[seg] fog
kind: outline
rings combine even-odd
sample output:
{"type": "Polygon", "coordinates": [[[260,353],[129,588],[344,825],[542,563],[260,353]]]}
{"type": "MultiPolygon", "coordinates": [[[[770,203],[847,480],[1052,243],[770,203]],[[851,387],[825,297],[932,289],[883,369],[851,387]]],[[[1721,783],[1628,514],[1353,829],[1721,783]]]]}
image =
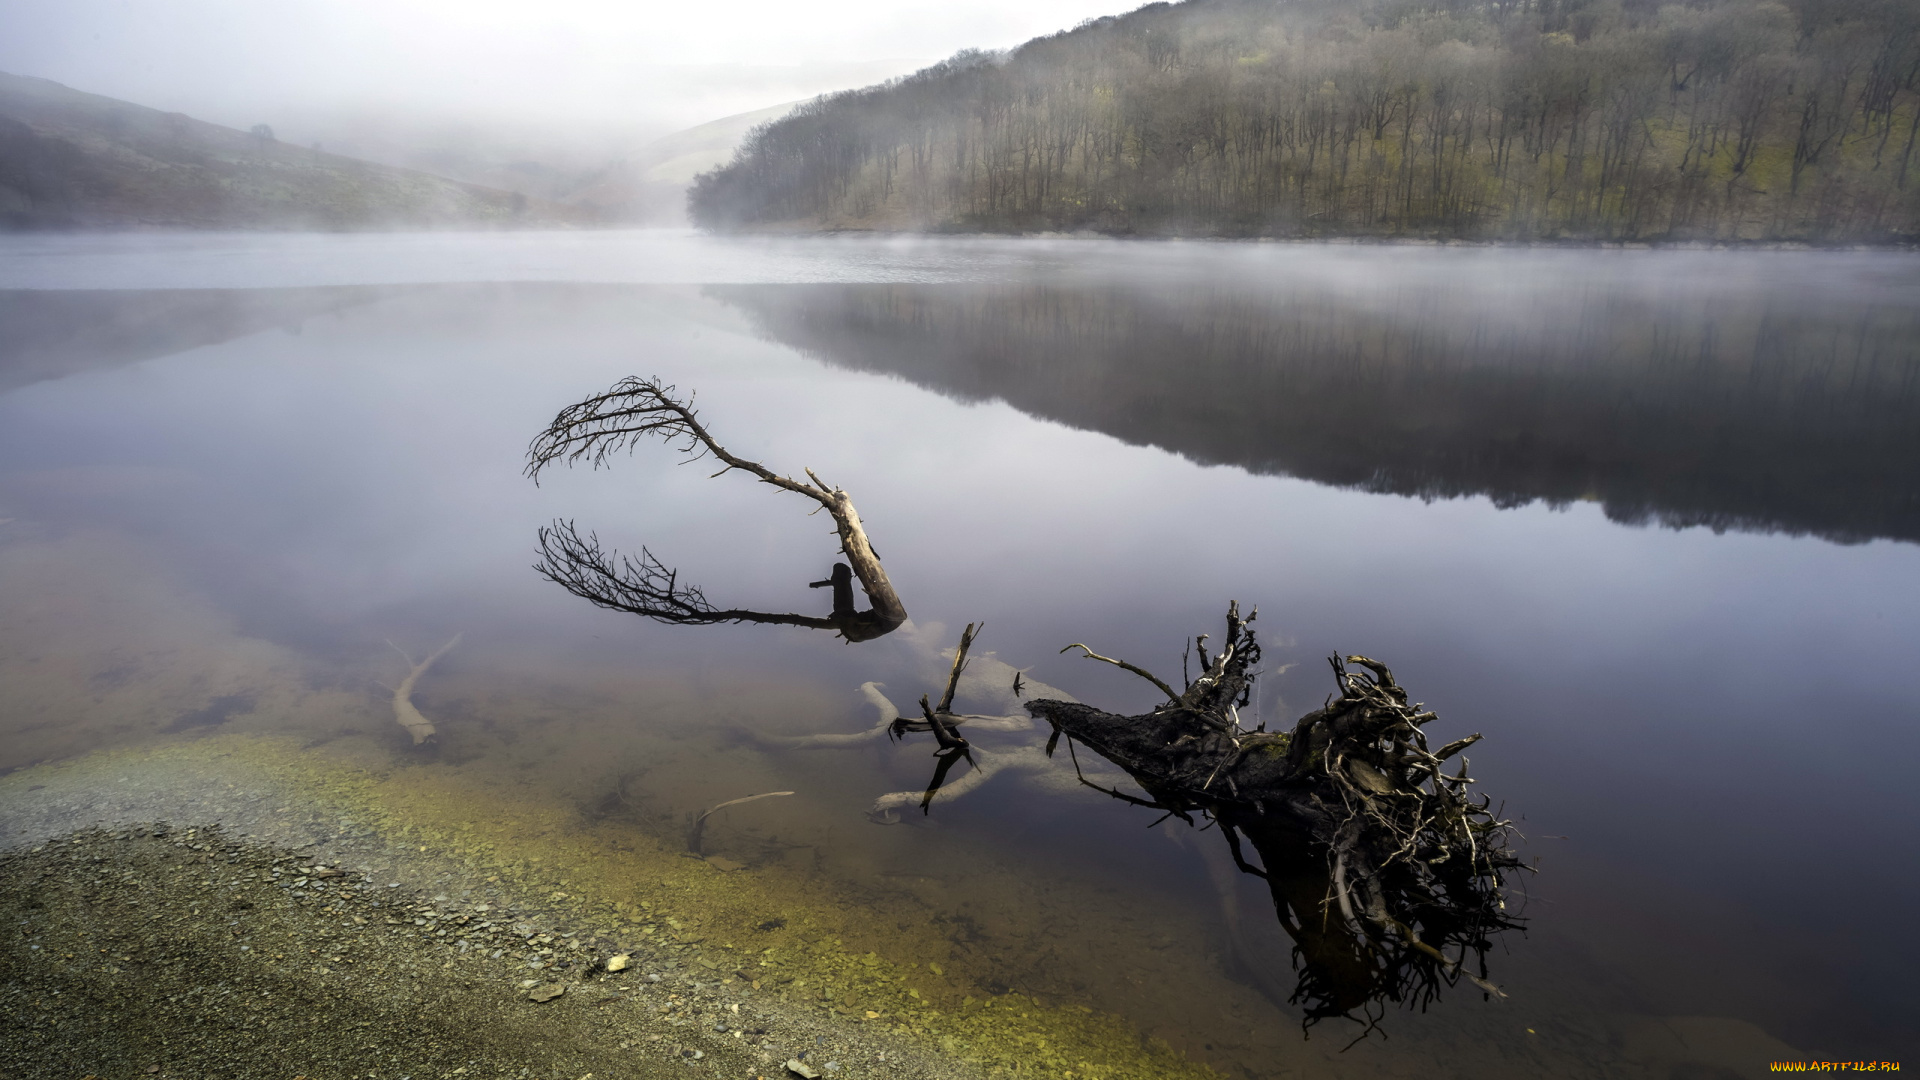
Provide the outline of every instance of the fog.
{"type": "Polygon", "coordinates": [[[122,0],[0,0],[0,69],[243,129],[265,122],[284,140],[403,165],[429,165],[408,156],[457,148],[496,160],[523,158],[577,170],[618,159],[656,137],[731,115],[892,78],[965,48],[1001,48],[1111,10],[1095,0],[988,1],[977,4],[882,4],[877,0],[836,0],[830,4],[775,4],[769,0],[735,0],[721,4],[619,4],[606,0],[444,2],[440,0],[298,0],[284,4],[251,4],[242,0],[183,0],[158,5],[122,0]]]}
{"type": "Polygon", "coordinates": [[[113,0],[6,0],[0,3],[0,70],[55,80],[80,89],[242,128],[268,122],[284,137],[310,142],[343,119],[376,115],[442,126],[461,124],[572,133],[615,132],[642,139],[729,115],[893,77],[966,47],[1005,47],[1111,11],[1097,0],[990,0],[966,5],[848,0],[800,5],[754,0],[694,5],[593,0],[445,2],[441,0],[305,0],[267,5],[234,0],[182,0],[164,5],[113,0]]]}

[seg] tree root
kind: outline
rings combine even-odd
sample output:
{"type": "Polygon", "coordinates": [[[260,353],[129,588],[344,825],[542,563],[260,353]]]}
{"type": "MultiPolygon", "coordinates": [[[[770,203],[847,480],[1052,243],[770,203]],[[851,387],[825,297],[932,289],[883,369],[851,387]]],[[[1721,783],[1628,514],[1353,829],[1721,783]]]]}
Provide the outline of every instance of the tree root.
{"type": "Polygon", "coordinates": [[[1180,693],[1134,666],[1110,659],[1167,691],[1170,701],[1146,715],[1121,717],[1079,703],[1042,699],[1027,703],[1027,710],[1069,743],[1080,742],[1130,775],[1145,790],[1145,798],[1101,788],[1123,800],[1191,820],[1195,813],[1219,825],[1238,867],[1266,879],[1281,923],[1294,942],[1298,985],[1292,999],[1304,1005],[1306,1025],[1331,1016],[1364,1020],[1372,1031],[1382,1002],[1424,1007],[1464,977],[1491,997],[1501,993],[1487,978],[1485,958],[1495,934],[1524,925],[1506,906],[1507,877],[1523,867],[1508,846],[1512,826],[1491,810],[1488,796],[1473,794],[1464,758],[1454,775],[1440,767],[1479,738],[1475,735],[1429,751],[1423,728],[1435,715],[1409,700],[1386,666],[1362,655],[1331,659],[1340,695],[1281,734],[1242,728],[1237,709],[1247,704],[1260,648],[1236,604],[1229,608],[1224,650],[1209,659],[1204,636],[1194,642],[1204,671],[1180,693]],[[1251,865],[1240,847],[1244,835],[1262,864],[1251,865]]]}

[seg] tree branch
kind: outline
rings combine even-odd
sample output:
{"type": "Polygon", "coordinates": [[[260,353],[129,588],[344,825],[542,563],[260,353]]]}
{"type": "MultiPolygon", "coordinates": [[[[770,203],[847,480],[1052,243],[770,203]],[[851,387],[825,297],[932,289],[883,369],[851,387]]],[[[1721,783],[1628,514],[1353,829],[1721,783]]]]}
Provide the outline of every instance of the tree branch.
{"type": "Polygon", "coordinates": [[[700,588],[678,581],[677,572],[664,566],[644,546],[640,561],[603,549],[595,533],[582,537],[572,521],[559,521],[538,531],[542,559],[533,569],[566,590],[601,607],[626,612],[673,625],[707,625],[739,622],[790,625],[823,629],[838,629],[835,618],[718,608],[709,602],[700,588]]]}
{"type": "Polygon", "coordinates": [[[1074,643],[1060,650],[1061,654],[1073,648],[1082,648],[1085,658],[1112,664],[1137,675],[1151,682],[1165,694],[1169,702],[1178,702],[1181,695],[1173,691],[1170,686],[1144,669],[1125,661],[1105,656],[1094,652],[1084,644],[1074,643]]]}
{"type": "Polygon", "coordinates": [[[908,616],[865,532],[849,493],[828,486],[809,470],[810,484],[796,481],[728,451],[706,430],[689,400],[678,400],[671,385],[630,376],[603,393],[562,409],[529,447],[526,474],[537,482],[548,466],[589,461],[595,469],[647,438],[660,438],[694,461],[713,456],[725,465],[715,476],[737,469],[754,475],[760,482],[812,499],[831,514],[846,562],[823,585],[833,585],[834,613],[824,618],[713,607],[698,588],[679,584],[676,575],[645,550],[639,563],[602,551],[595,536],[582,539],[569,521],[541,531],[542,562],[536,570],[594,604],[676,624],[743,622],[785,624],[837,630],[847,641],[873,640],[901,626],[908,616]],[[853,610],[849,577],[858,579],[872,606],[867,611],[853,610]]]}

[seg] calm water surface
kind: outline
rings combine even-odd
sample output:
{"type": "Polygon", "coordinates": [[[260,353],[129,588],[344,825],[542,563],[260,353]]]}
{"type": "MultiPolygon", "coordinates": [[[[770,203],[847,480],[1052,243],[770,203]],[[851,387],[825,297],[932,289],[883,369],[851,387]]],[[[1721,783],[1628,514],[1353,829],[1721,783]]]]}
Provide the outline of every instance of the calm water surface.
{"type": "Polygon", "coordinates": [[[442,722],[442,760],[496,767],[599,813],[656,823],[752,790],[799,790],[776,815],[739,814],[713,841],[745,862],[807,855],[844,883],[898,882],[946,905],[997,985],[1110,1009],[1241,1075],[1432,1075],[1431,1067],[1509,1074],[1745,1076],[1785,1049],[1837,1059],[1914,1057],[1916,860],[1920,729],[1910,682],[1920,622],[1920,261],[1886,254],[1577,251],[1026,241],[730,241],[631,233],[540,236],[6,238],[0,264],[0,768],[214,726],[209,701],[239,699],[232,722],[403,746],[377,684],[405,673],[387,638],[419,653],[466,633],[416,699],[442,722]],[[1047,776],[998,778],[916,828],[869,825],[863,810],[880,794],[925,784],[928,746],[774,751],[752,736],[862,730],[873,720],[856,687],[872,679],[903,705],[936,685],[959,626],[985,619],[984,649],[1087,702],[1133,712],[1152,704],[1137,680],[1056,654],[1074,640],[1172,676],[1184,635],[1214,630],[1229,599],[1258,605],[1268,647],[1259,718],[1285,724],[1333,690],[1323,657],[1356,650],[1381,659],[1438,714],[1435,737],[1484,732],[1472,769],[1528,834],[1532,929],[1497,960],[1508,1002],[1457,994],[1426,1015],[1390,1015],[1391,1040],[1303,1058],[1272,909],[1198,837],[1047,776]],[[800,501],[645,448],[607,471],[558,473],[538,488],[519,475],[526,444],[559,407],[633,373],[678,382],[729,448],[789,473],[806,466],[852,492],[915,622],[891,638],[850,648],[817,631],[663,627],[586,606],[531,573],[534,530],[564,516],[626,550],[645,545],[723,605],[816,612],[834,543],[800,501]]]}

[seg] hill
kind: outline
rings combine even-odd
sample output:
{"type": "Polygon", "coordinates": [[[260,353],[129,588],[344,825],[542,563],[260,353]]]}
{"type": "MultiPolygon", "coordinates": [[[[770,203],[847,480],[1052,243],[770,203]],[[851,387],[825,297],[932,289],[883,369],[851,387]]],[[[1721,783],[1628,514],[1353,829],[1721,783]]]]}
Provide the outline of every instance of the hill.
{"type": "Polygon", "coordinates": [[[645,144],[582,189],[567,196],[567,201],[605,220],[645,224],[684,224],[687,190],[698,174],[725,165],[753,130],[792,111],[797,102],[788,103],[726,117],[661,137],[645,144]]]}
{"type": "Polygon", "coordinates": [[[0,226],[18,229],[113,228],[357,229],[551,225],[589,221],[587,212],[534,198],[280,143],[264,126],[248,133],[73,89],[54,82],[0,73],[0,226]]]}
{"type": "Polygon", "coordinates": [[[1530,240],[1911,242],[1920,236],[1920,4],[1905,0],[1187,0],[1093,21],[1003,54],[968,53],[885,86],[826,97],[755,133],[728,166],[700,178],[689,202],[695,222],[712,229],[1088,230],[1119,235],[1360,236],[1530,240]]]}

